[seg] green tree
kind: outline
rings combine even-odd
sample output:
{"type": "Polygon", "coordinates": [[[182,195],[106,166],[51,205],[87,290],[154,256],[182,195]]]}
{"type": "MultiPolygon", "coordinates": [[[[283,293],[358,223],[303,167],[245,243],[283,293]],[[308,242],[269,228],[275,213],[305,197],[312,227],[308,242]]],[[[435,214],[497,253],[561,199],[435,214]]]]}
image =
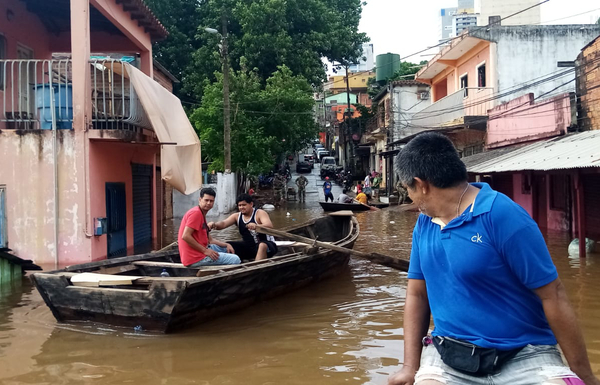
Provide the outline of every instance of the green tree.
{"type": "MultiPolygon", "coordinates": [[[[264,87],[257,71],[240,70],[232,72],[230,77],[232,170],[255,175],[269,170],[277,159],[303,148],[317,135],[318,130],[311,113],[314,105],[311,87],[302,76],[293,76],[291,70],[281,65],[272,76],[268,78],[264,87]]],[[[211,170],[223,170],[223,119],[222,96],[222,75],[217,73],[217,82],[206,85],[203,92],[202,105],[193,112],[191,120],[199,134],[203,148],[203,155],[213,161],[211,170]]]]}
{"type": "Polygon", "coordinates": [[[217,45],[219,37],[205,32],[204,27],[211,27],[221,31],[221,18],[225,13],[228,29],[229,58],[233,69],[240,70],[242,62],[256,72],[263,84],[281,65],[286,65],[294,75],[302,75],[313,86],[320,86],[327,76],[321,58],[337,62],[353,62],[359,57],[362,44],[368,40],[365,34],[358,31],[362,7],[361,0],[148,0],[148,4],[170,32],[169,38],[155,45],[155,51],[159,60],[182,81],[182,94],[201,98],[207,78],[210,82],[216,81],[215,74],[221,67],[217,45]]]}

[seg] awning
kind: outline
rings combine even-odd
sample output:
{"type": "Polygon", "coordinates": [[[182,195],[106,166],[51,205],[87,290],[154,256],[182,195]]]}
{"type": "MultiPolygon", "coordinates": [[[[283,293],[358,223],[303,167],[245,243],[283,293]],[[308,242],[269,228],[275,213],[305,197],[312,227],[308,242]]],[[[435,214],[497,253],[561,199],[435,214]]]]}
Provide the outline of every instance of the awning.
{"type": "Polygon", "coordinates": [[[197,135],[188,119],[179,99],[159,84],[131,65],[125,64],[131,82],[160,142],[167,143],[176,143],[176,145],[161,146],[161,164],[162,178],[180,192],[187,195],[193,193],[202,187],[201,153],[200,142],[197,135]]]}
{"type": "Polygon", "coordinates": [[[468,172],[477,174],[528,170],[541,171],[595,167],[600,167],[600,129],[581,133],[572,134],[530,144],[475,165],[467,166],[468,172]]]}

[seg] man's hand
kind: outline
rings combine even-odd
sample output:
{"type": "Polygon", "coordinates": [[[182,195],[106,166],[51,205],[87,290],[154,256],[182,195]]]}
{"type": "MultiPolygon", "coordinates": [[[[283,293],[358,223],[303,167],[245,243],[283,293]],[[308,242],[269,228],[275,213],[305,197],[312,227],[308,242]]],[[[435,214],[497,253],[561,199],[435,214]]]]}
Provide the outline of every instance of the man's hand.
{"type": "Polygon", "coordinates": [[[230,254],[235,254],[235,251],[231,244],[227,243],[226,244],[227,252],[230,254]]]}
{"type": "Polygon", "coordinates": [[[247,224],[246,226],[249,230],[253,231],[256,230],[256,223],[249,223],[251,224],[247,224]]]}
{"type": "Polygon", "coordinates": [[[218,260],[219,256],[219,253],[211,249],[207,249],[205,253],[206,256],[210,258],[214,261],[218,260]]]}
{"type": "Polygon", "coordinates": [[[403,366],[403,368],[398,372],[392,375],[388,379],[388,385],[410,385],[414,384],[415,380],[415,371],[409,366],[403,366]]]}
{"type": "Polygon", "coordinates": [[[213,230],[216,229],[216,223],[214,222],[209,222],[208,221],[207,226],[209,230],[213,230]]]}

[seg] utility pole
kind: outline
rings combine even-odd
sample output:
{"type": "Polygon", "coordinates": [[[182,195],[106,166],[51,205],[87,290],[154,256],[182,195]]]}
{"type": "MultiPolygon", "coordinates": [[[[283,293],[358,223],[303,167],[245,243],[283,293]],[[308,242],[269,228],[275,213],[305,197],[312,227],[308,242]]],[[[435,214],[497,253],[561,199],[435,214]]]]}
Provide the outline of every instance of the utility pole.
{"type": "Polygon", "coordinates": [[[223,96],[224,118],[224,170],[225,174],[231,173],[231,142],[230,111],[229,88],[229,74],[228,51],[228,40],[227,19],[224,9],[222,15],[222,47],[221,51],[222,59],[223,83],[223,96]]]}
{"type": "Polygon", "coordinates": [[[348,132],[348,136],[350,139],[349,143],[350,147],[350,155],[351,165],[350,169],[354,172],[354,156],[353,152],[354,152],[353,148],[354,148],[353,138],[350,125],[351,116],[350,118],[351,110],[350,96],[349,77],[349,67],[346,63],[345,67],[346,77],[346,82],[347,104],[347,117],[346,124],[348,132]]]}

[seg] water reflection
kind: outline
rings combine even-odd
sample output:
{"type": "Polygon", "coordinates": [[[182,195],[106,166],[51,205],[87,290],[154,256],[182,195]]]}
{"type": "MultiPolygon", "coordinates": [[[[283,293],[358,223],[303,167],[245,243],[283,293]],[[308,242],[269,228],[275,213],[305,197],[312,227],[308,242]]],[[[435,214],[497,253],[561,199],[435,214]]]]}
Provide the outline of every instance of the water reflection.
{"type": "MultiPolygon", "coordinates": [[[[210,384],[385,384],[388,375],[398,369],[402,358],[402,318],[406,286],[406,274],[354,258],[344,274],[173,335],[136,334],[133,330],[101,327],[88,324],[58,325],[37,292],[27,283],[0,294],[0,384],[38,383],[57,384],[85,383],[210,384]]],[[[597,327],[600,314],[599,254],[586,259],[569,258],[566,251],[569,240],[564,234],[547,234],[547,243],[582,325],[595,371],[600,372],[600,332],[597,327]]],[[[361,235],[355,247],[363,251],[373,251],[405,257],[409,256],[412,230],[417,214],[391,208],[378,212],[358,213],[357,218],[361,227],[361,235]]],[[[293,203],[270,214],[277,227],[301,223],[323,213],[315,201],[305,204],[293,203]]],[[[225,239],[236,236],[234,228],[217,236],[225,239]]]]}

